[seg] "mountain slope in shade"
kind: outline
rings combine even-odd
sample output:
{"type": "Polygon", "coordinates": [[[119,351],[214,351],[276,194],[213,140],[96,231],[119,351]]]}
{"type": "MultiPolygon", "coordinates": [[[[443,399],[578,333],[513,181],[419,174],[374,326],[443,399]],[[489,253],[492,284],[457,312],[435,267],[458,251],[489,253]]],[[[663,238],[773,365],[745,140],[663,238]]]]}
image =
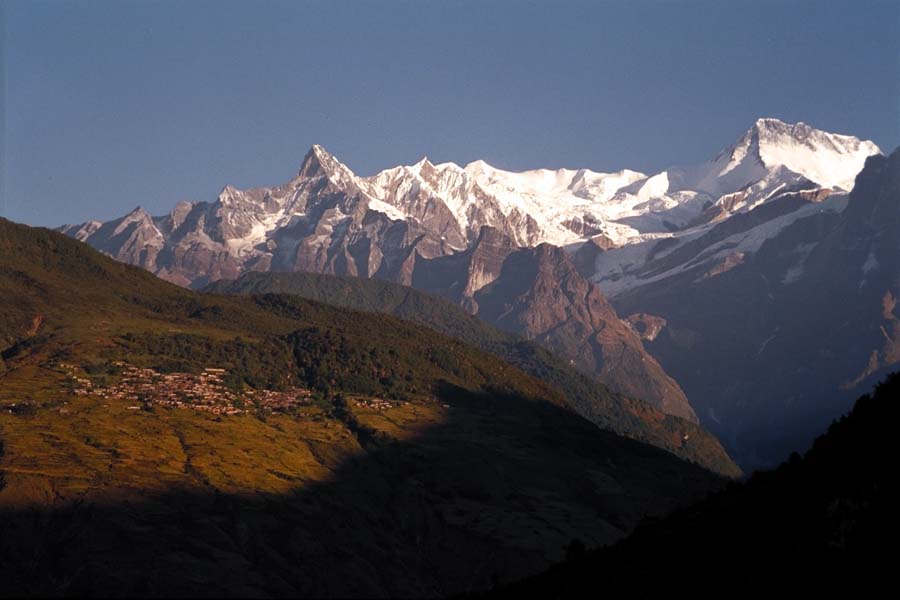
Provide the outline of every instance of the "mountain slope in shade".
{"type": "Polygon", "coordinates": [[[516,251],[507,258],[498,277],[474,294],[478,317],[505,330],[520,333],[544,345],[565,357],[574,357],[571,362],[587,372],[594,372],[614,390],[636,398],[648,399],[666,413],[696,421],[697,417],[680,387],[644,349],[638,335],[620,319],[598,288],[582,278],[567,255],[558,248],[545,243],[536,248],[516,251]]]}
{"type": "Polygon", "coordinates": [[[501,357],[506,361],[562,391],[568,404],[586,418],[603,428],[665,449],[676,455],[728,476],[736,476],[739,472],[714,437],[691,421],[666,414],[645,402],[617,394],[535,344],[494,328],[446,300],[406,287],[382,281],[304,273],[249,273],[234,281],[221,280],[207,287],[205,291],[217,293],[268,294],[294,294],[313,300],[359,310],[388,313],[403,319],[419,323],[501,357]]]}
{"type": "Polygon", "coordinates": [[[874,394],[860,397],[848,415],[833,423],[802,457],[796,454],[773,471],[756,473],[748,481],[735,485],[663,520],[644,524],[630,537],[611,548],[583,552],[583,547],[574,547],[569,559],[544,574],[509,587],[490,596],[519,597],[523,594],[553,598],[582,597],[584,589],[599,580],[609,589],[635,592],[668,588],[687,571],[703,569],[710,583],[747,585],[767,589],[799,586],[806,590],[849,583],[855,590],[877,588],[891,582],[893,559],[889,549],[900,532],[900,520],[896,511],[898,496],[894,482],[895,455],[892,430],[900,415],[900,375],[892,375],[876,387],[874,394]]]}
{"type": "Polygon", "coordinates": [[[600,545],[623,537],[645,514],[660,514],[720,486],[721,478],[659,449],[603,430],[568,409],[561,392],[488,353],[434,331],[387,315],[352,311],[284,295],[244,297],[202,294],[173,286],[140,269],[117,262],[63,235],[0,221],[0,531],[0,593],[6,595],[181,596],[440,596],[480,589],[539,571],[562,556],[564,547],[577,535],[600,545]],[[188,379],[203,387],[198,393],[180,386],[188,379]],[[228,407],[238,413],[206,411],[211,406],[228,407]]]}
{"type": "MultiPolygon", "coordinates": [[[[745,466],[772,465],[792,450],[802,449],[829,420],[847,410],[854,396],[900,361],[900,330],[896,302],[900,289],[900,151],[887,156],[869,158],[842,210],[816,210],[785,226],[753,252],[742,252],[740,257],[715,269],[701,263],[677,274],[645,284],[615,297],[613,303],[622,314],[650,314],[667,323],[646,346],[685,388],[703,423],[716,433],[745,466]]],[[[745,215],[722,223],[719,228],[731,227],[732,236],[752,231],[754,213],[790,203],[805,204],[802,198],[784,197],[745,215]]],[[[648,268],[665,269],[666,255],[651,261],[648,268]]]]}
{"type": "Polygon", "coordinates": [[[456,254],[418,262],[412,282],[413,287],[453,300],[485,322],[542,344],[584,372],[595,374],[613,391],[642,400],[669,414],[696,421],[696,416],[683,391],[645,350],[637,334],[621,320],[596,287],[579,274],[571,258],[559,248],[544,243],[534,249],[519,249],[497,229],[485,227],[472,247],[456,254]]]}

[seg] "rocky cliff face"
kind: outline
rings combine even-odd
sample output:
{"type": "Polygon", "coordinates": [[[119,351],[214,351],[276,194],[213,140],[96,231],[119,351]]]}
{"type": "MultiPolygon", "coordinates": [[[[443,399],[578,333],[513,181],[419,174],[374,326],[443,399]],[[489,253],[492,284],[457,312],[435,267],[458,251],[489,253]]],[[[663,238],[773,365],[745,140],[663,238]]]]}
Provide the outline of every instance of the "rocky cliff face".
{"type": "MultiPolygon", "coordinates": [[[[663,317],[667,324],[646,347],[686,390],[702,422],[716,433],[745,466],[772,465],[790,451],[803,448],[817,431],[850,407],[852,400],[900,362],[900,313],[896,301],[900,293],[900,151],[888,157],[870,157],[843,207],[815,210],[789,224],[739,261],[715,273],[702,264],[634,288],[612,300],[622,314],[644,313],[663,317]]],[[[805,200],[790,195],[769,205],[805,200]]],[[[732,219],[722,224],[735,228],[740,222],[732,219]]]]}
{"type": "Polygon", "coordinates": [[[536,248],[517,250],[504,261],[500,274],[493,282],[477,291],[474,296],[480,318],[507,330],[522,334],[571,359],[572,363],[585,371],[598,373],[611,389],[629,396],[646,399],[667,413],[696,421],[696,416],[681,388],[644,349],[640,339],[630,326],[621,320],[597,287],[584,279],[577,271],[571,259],[559,248],[544,243],[536,248]]]}

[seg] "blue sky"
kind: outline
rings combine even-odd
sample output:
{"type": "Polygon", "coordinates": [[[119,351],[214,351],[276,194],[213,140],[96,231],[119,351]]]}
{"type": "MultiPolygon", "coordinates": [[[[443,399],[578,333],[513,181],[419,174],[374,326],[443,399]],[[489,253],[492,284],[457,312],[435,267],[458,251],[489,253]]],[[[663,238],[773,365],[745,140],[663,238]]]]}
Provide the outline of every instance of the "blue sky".
{"type": "Polygon", "coordinates": [[[360,175],[421,158],[464,163],[480,158],[504,169],[583,167],[604,171],[630,168],[647,171],[705,160],[733,141],[760,116],[772,116],[873,140],[888,152],[900,144],[900,3],[893,1],[748,2],[652,1],[608,2],[241,2],[91,1],[3,2],[2,68],[5,75],[3,151],[0,215],[22,222],[45,226],[118,216],[140,204],[155,214],[165,213],[179,200],[212,200],[226,183],[243,187],[281,183],[293,176],[309,146],[319,142],[360,175]]]}

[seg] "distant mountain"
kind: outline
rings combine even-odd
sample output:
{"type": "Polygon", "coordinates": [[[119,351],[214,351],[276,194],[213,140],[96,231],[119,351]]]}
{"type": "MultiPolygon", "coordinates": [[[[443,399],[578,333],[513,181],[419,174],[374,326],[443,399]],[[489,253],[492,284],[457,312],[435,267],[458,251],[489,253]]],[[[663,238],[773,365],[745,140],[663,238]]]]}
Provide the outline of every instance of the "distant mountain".
{"type": "Polygon", "coordinates": [[[816,206],[797,193],[785,194],[748,213],[733,216],[698,237],[675,244],[648,262],[645,270],[661,274],[612,298],[619,313],[653,315],[666,324],[645,345],[686,390],[703,423],[717,433],[745,466],[772,465],[793,450],[802,450],[829,421],[847,410],[858,393],[900,362],[900,313],[896,308],[900,285],[900,154],[896,150],[890,157],[872,156],[858,177],[853,192],[838,205],[805,211],[804,206],[816,206]],[[776,215],[792,215],[788,224],[763,236],[755,232],[782,218],[776,215]],[[716,250],[731,257],[710,263],[688,257],[713,256],[716,250]],[[745,240],[759,247],[738,252],[745,240]],[[676,262],[684,268],[669,269],[676,262]]]}
{"type": "Polygon", "coordinates": [[[533,247],[546,242],[562,247],[595,239],[608,246],[619,246],[681,228],[721,213],[745,212],[792,188],[819,188],[834,192],[848,192],[866,157],[881,152],[873,143],[815,130],[804,124],[789,125],[774,119],[760,119],[740,140],[707,163],[696,167],[672,169],[650,176],[634,171],[599,173],[586,170],[539,170],[516,173],[499,170],[480,160],[463,167],[450,163],[433,165],[425,158],[414,165],[390,168],[371,177],[359,177],[319,145],[311,147],[294,179],[280,186],[239,190],[227,185],[214,203],[179,203],[168,216],[152,217],[140,208],[115,221],[66,226],[63,231],[126,262],[139,265],[181,285],[197,285],[248,270],[298,270],[383,278],[410,285],[416,261],[454,254],[472,247],[485,227],[495,228],[516,247],[533,247]]]}
{"type": "Polygon", "coordinates": [[[181,596],[437,596],[482,589],[539,571],[560,557],[575,536],[602,545],[623,537],[647,514],[661,514],[721,486],[721,478],[662,450],[600,429],[572,411],[560,390],[469,344],[392,316],[338,308],[288,295],[217,296],[181,289],[55,232],[0,221],[0,569],[0,595],[181,596]]]}
{"type": "MultiPolygon", "coordinates": [[[[447,297],[491,324],[540,342],[585,372],[598,375],[613,391],[645,400],[668,414],[697,420],[713,428],[725,409],[711,411],[708,395],[694,407],[693,391],[685,395],[682,368],[672,377],[662,351],[649,353],[644,346],[679,329],[666,329],[667,313],[650,301],[652,296],[677,280],[712,281],[746,261],[793,223],[808,217],[839,213],[866,158],[881,153],[874,143],[771,119],[760,119],[734,143],[702,165],[672,168],[652,175],[626,170],[613,173],[560,169],[510,173],[477,161],[463,167],[450,163],[434,165],[425,159],[414,165],[388,169],[371,177],[360,177],[318,145],[310,149],[297,175],[284,185],[240,191],[227,186],[214,203],[180,203],[168,216],[152,217],[140,208],[116,221],[66,226],[61,230],[123,261],[138,265],[179,284],[196,287],[251,271],[302,271],[383,279],[447,297]]],[[[754,297],[756,283],[752,290],[736,289],[730,304],[754,297]]],[[[755,463],[754,450],[741,449],[747,462],[755,463]]],[[[724,331],[735,319],[711,324],[724,331]]],[[[730,405],[738,413],[746,406],[739,401],[730,405]]],[[[732,429],[715,429],[734,438],[732,429]]],[[[675,310],[693,310],[689,302],[675,310]]],[[[677,360],[692,360],[684,351],[677,360]]],[[[743,443],[730,438],[733,448],[743,443]]],[[[715,295],[716,308],[724,301],[715,295]]]]}
{"type": "Polygon", "coordinates": [[[688,585],[680,580],[685,572],[703,571],[706,586],[740,585],[745,589],[834,589],[848,585],[857,590],[881,589],[892,580],[892,554],[888,551],[900,530],[894,468],[893,429],[900,415],[900,375],[894,374],[876,387],[874,394],[860,397],[850,413],[832,424],[802,457],[796,453],[773,471],[755,473],[747,482],[737,483],[701,502],[661,520],[652,520],[641,525],[634,534],[611,548],[584,551],[584,545],[574,544],[567,560],[546,573],[500,590],[490,596],[518,598],[523,595],[558,598],[583,597],[583,590],[601,580],[605,588],[636,593],[688,585]]]}
{"type": "Polygon", "coordinates": [[[694,167],[674,168],[653,176],[660,181],[657,192],[681,211],[678,219],[669,219],[664,228],[641,227],[642,235],[630,237],[628,245],[586,244],[578,250],[585,275],[600,284],[606,294],[615,297],[633,288],[658,281],[700,265],[714,272],[729,268],[745,254],[756,251],[762,243],[799,218],[825,210],[839,210],[846,202],[846,194],[853,189],[855,177],[863,167],[867,157],[879,155],[881,151],[874,143],[814,129],[803,123],[791,125],[774,119],[760,119],[736,143],[724,149],[712,160],[694,167]],[[684,212],[684,207],[693,207],[692,211],[684,212]]]}
{"type": "Polygon", "coordinates": [[[290,294],[317,301],[352,309],[386,313],[423,325],[495,355],[561,391],[567,402],[580,414],[603,428],[664,449],[680,457],[727,476],[737,476],[740,472],[724,451],[716,438],[692,421],[669,415],[638,399],[625,397],[611,391],[598,381],[585,375],[536,344],[490,326],[451,302],[411,288],[379,280],[303,273],[248,273],[236,280],[219,280],[203,290],[212,293],[273,294],[290,294]]]}

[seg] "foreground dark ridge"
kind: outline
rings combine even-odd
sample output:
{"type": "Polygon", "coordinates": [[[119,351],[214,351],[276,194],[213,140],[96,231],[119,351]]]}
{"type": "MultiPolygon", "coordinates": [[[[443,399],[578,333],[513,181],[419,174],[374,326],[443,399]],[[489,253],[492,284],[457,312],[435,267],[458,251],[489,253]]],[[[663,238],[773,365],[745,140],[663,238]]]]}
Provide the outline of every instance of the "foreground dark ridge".
{"type": "Polygon", "coordinates": [[[601,430],[569,409],[558,391],[487,353],[433,331],[389,316],[350,311],[287,296],[227,297],[188,292],[58,234],[0,221],[0,426],[2,488],[0,492],[0,593],[7,595],[232,595],[433,596],[482,589],[539,571],[558,558],[576,535],[598,545],[623,537],[646,514],[661,514],[717,488],[723,480],[662,450],[601,430]],[[168,374],[171,387],[192,382],[235,415],[198,409],[206,404],[183,398],[184,409],[170,408],[170,398],[134,384],[135,372],[168,374]],[[258,399],[260,390],[298,391],[286,410],[258,399]]]}
{"type": "Polygon", "coordinates": [[[900,417],[900,374],[892,374],[870,394],[860,397],[849,414],[832,424],[826,433],[818,437],[804,456],[795,454],[775,470],[755,473],[747,482],[730,484],[726,489],[697,504],[661,520],[642,524],[630,537],[610,548],[584,552],[581,544],[572,546],[570,559],[543,574],[496,592],[497,596],[516,597],[524,593],[548,598],[581,597],[588,584],[601,580],[612,589],[628,589],[632,592],[660,588],[687,572],[702,569],[709,582],[745,583],[755,586],[794,584],[816,587],[846,582],[862,587],[888,581],[895,558],[890,549],[900,532],[896,486],[896,451],[893,432],[900,417]]]}
{"type": "Polygon", "coordinates": [[[580,414],[603,428],[665,449],[680,457],[730,477],[738,476],[740,472],[714,436],[692,421],[664,413],[645,402],[614,393],[594,378],[584,374],[539,345],[488,325],[451,302],[412,288],[380,280],[305,273],[253,273],[245,274],[236,280],[221,280],[208,286],[204,291],[220,293],[263,294],[289,294],[350,309],[386,313],[408,321],[418,323],[500,357],[511,364],[563,392],[567,402],[580,414]]]}

